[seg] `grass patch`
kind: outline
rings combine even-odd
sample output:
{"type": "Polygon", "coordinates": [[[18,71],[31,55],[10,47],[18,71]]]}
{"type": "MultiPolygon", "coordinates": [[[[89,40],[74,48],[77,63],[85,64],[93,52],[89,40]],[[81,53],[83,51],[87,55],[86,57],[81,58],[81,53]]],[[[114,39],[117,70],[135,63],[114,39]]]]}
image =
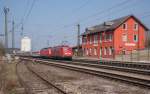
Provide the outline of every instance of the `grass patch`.
{"type": "Polygon", "coordinates": [[[0,65],[2,68],[0,75],[1,89],[2,87],[1,91],[5,93],[3,94],[18,94],[16,90],[16,89],[21,87],[19,81],[18,83],[18,79],[16,73],[16,63],[8,63],[10,64],[6,63],[1,63],[0,65]]]}

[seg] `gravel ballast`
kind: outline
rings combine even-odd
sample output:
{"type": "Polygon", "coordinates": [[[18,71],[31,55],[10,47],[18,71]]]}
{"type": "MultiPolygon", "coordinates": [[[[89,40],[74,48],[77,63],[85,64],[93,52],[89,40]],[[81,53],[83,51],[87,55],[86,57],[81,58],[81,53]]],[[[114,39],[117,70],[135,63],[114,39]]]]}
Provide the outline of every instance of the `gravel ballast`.
{"type": "Polygon", "coordinates": [[[142,88],[143,87],[138,87],[131,85],[126,84],[115,80],[106,79],[101,77],[94,76],[92,75],[79,72],[73,71],[66,69],[56,67],[40,64],[32,64],[32,67],[36,69],[39,72],[44,73],[47,78],[56,85],[65,90],[67,93],[72,94],[150,94],[150,90],[142,88]]]}

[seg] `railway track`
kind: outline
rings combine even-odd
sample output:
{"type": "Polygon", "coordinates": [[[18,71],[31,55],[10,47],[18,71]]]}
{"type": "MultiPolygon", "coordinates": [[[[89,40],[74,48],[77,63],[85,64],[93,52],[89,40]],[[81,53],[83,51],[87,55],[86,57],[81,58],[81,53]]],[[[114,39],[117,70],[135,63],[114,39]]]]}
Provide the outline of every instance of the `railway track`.
{"type": "MultiPolygon", "coordinates": [[[[129,72],[131,71],[122,72],[124,71],[113,70],[107,69],[103,69],[96,67],[91,67],[90,65],[86,66],[80,65],[78,64],[74,65],[70,63],[59,63],[55,61],[55,63],[53,60],[53,62],[41,60],[36,60],[36,62],[38,62],[42,64],[45,64],[58,67],[64,68],[76,71],[87,73],[94,75],[101,76],[99,77],[104,77],[108,78],[122,81],[127,82],[131,84],[131,83],[135,85],[138,85],[144,87],[150,88],[150,77],[147,73],[147,75],[140,73],[142,74],[134,73],[129,72]]],[[[32,59],[25,59],[23,60],[28,60],[32,61],[32,59]]]]}
{"type": "Polygon", "coordinates": [[[75,62],[86,63],[95,64],[99,65],[97,64],[101,65],[114,66],[120,67],[124,67],[128,68],[137,69],[150,70],[150,63],[138,62],[130,62],[116,61],[101,60],[92,60],[78,59],[73,59],[72,61],[66,60],[62,60],[48,59],[49,58],[45,59],[41,58],[37,58],[35,59],[40,59],[53,61],[68,62],[72,63],[75,62]]]}
{"type": "Polygon", "coordinates": [[[116,70],[121,71],[134,73],[139,74],[150,75],[150,70],[144,69],[134,68],[130,68],[129,66],[129,68],[126,66],[127,67],[115,66],[108,65],[96,63],[90,63],[80,62],[82,61],[78,62],[68,61],[60,60],[46,59],[41,59],[47,61],[59,62],[68,64],[69,62],[69,64],[78,65],[92,67],[105,69],[116,70]]]}
{"type": "Polygon", "coordinates": [[[89,63],[100,64],[113,66],[124,67],[132,68],[141,69],[150,70],[150,63],[138,62],[134,62],[120,61],[114,61],[102,60],[96,61],[98,60],[82,60],[78,59],[80,60],[75,59],[72,61],[76,62],[80,62],[89,63]]]}
{"type": "MultiPolygon", "coordinates": [[[[55,61],[68,62],[72,62],[70,63],[75,62],[86,63],[95,64],[106,65],[110,66],[125,67],[135,69],[137,69],[150,70],[150,63],[140,62],[134,62],[136,61],[132,62],[134,61],[130,62],[124,61],[120,61],[110,60],[112,61],[106,60],[93,60],[79,59],[74,59],[71,61],[70,61],[62,60],[64,61],[60,60],[49,59],[45,59],[38,57],[32,57],[33,58],[46,60],[55,61]]],[[[26,57],[29,58],[32,56],[30,56],[26,57]]],[[[22,57],[24,57],[23,55],[22,57]]]]}
{"type": "Polygon", "coordinates": [[[19,80],[21,84],[25,89],[26,94],[67,94],[67,93],[53,84],[49,81],[47,80],[49,79],[44,78],[43,75],[42,75],[35,70],[33,69],[35,68],[33,68],[27,64],[20,65],[19,62],[16,66],[17,69],[16,70],[19,80]]]}

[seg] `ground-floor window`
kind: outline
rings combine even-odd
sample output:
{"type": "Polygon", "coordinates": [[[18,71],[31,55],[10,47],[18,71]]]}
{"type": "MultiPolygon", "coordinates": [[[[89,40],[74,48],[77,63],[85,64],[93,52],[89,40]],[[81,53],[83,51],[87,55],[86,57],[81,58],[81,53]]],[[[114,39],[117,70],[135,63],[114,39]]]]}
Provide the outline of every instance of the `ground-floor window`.
{"type": "Polygon", "coordinates": [[[125,55],[126,54],[126,50],[124,50],[126,49],[122,50],[122,55],[125,55]]]}
{"type": "Polygon", "coordinates": [[[89,49],[89,53],[91,56],[92,50],[92,48],[89,49]]]}
{"type": "Polygon", "coordinates": [[[100,47],[100,58],[102,55],[102,47],[100,47]]]}
{"type": "Polygon", "coordinates": [[[94,48],[94,55],[97,55],[97,48],[94,48]]]}
{"type": "Polygon", "coordinates": [[[112,55],[113,50],[112,47],[109,47],[109,55],[112,55]]]}
{"type": "Polygon", "coordinates": [[[86,55],[90,54],[88,52],[88,47],[86,50],[86,55]]]}
{"type": "Polygon", "coordinates": [[[104,55],[108,54],[107,53],[107,47],[105,47],[104,50],[104,55]]]}

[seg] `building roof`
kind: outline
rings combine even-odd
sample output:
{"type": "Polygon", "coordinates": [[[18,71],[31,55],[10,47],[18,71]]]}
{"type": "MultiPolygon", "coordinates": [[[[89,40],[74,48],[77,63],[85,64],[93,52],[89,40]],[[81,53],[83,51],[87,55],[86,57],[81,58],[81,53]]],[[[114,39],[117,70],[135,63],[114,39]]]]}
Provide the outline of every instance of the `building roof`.
{"type": "Polygon", "coordinates": [[[150,30],[140,21],[133,15],[129,15],[127,16],[126,16],[113,20],[105,22],[99,25],[94,26],[86,29],[86,30],[82,35],[92,34],[95,33],[105,31],[112,31],[116,29],[117,28],[127,20],[132,17],[144,27],[146,31],[150,30]]]}

